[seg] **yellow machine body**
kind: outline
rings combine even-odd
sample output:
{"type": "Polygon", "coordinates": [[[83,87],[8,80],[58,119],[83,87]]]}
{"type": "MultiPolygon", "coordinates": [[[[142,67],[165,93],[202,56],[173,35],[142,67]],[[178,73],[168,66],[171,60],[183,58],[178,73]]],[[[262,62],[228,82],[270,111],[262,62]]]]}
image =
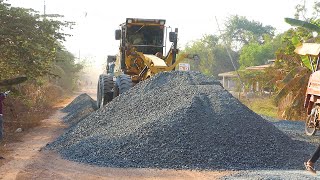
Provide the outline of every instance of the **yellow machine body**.
{"type": "Polygon", "coordinates": [[[119,29],[115,31],[115,39],[120,40],[119,53],[115,56],[108,56],[107,63],[107,72],[99,76],[97,91],[97,103],[99,108],[103,107],[107,103],[117,96],[128,90],[133,86],[141,81],[145,80],[160,72],[175,70],[180,61],[186,58],[194,58],[193,56],[182,54],[177,58],[178,51],[177,47],[178,29],[175,29],[175,31],[167,32],[169,28],[165,27],[165,20],[161,19],[147,19],[127,18],[125,23],[121,24],[119,29]],[[168,34],[168,41],[167,42],[167,36],[168,34]]]}

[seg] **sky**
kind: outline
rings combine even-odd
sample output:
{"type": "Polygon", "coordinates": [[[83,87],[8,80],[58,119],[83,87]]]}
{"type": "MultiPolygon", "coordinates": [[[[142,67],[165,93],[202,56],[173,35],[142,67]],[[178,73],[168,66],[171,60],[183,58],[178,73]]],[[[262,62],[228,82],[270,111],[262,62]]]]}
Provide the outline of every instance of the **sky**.
{"type": "MultiPolygon", "coordinates": [[[[166,25],[175,28],[179,28],[179,41],[178,45],[181,49],[188,43],[202,38],[206,34],[219,34],[216,17],[221,28],[227,18],[233,15],[245,16],[248,20],[261,22],[264,26],[270,25],[276,28],[278,34],[290,28],[290,25],[284,22],[284,17],[294,17],[295,10],[295,6],[304,0],[203,0],[182,1],[166,0],[161,0],[157,1],[147,0],[92,0],[88,1],[78,0],[6,0],[13,6],[17,7],[31,8],[36,10],[43,14],[44,10],[44,4],[46,4],[46,14],[60,14],[65,16],[64,20],[76,22],[73,30],[65,31],[73,35],[64,43],[67,50],[74,54],[77,58],[86,59],[91,62],[99,65],[105,62],[108,55],[113,55],[118,52],[119,42],[114,39],[114,32],[125,19],[130,17],[137,18],[166,19],[166,25]]],[[[313,0],[306,0],[311,7],[313,0]]]]}

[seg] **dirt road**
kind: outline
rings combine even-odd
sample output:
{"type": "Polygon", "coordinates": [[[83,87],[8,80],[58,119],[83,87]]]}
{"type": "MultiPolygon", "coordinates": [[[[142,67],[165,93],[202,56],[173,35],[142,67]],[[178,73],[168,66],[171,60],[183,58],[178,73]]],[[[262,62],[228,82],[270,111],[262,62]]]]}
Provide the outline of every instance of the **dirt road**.
{"type": "MultiPolygon", "coordinates": [[[[0,179],[10,180],[11,179],[57,179],[61,180],[66,179],[137,179],[154,179],[158,180],[167,179],[218,179],[223,176],[232,174],[230,172],[204,171],[167,170],[145,169],[125,169],[107,168],[91,166],[69,161],[63,159],[56,153],[48,151],[42,149],[46,144],[52,141],[62,133],[67,126],[61,120],[64,115],[59,109],[57,112],[47,119],[42,121],[40,126],[26,132],[21,141],[19,142],[6,145],[7,153],[1,155],[6,159],[0,159],[0,179]]],[[[58,105],[62,108],[71,102],[75,98],[71,98],[58,105]]],[[[86,92],[93,97],[92,91],[86,92]]]]}
{"type": "MultiPolygon", "coordinates": [[[[58,110],[50,118],[42,120],[40,126],[23,133],[23,136],[19,142],[6,144],[6,154],[0,154],[6,159],[0,159],[0,179],[8,180],[15,179],[25,180],[34,179],[57,179],[61,180],[68,179],[75,179],[79,180],[86,179],[100,179],[143,180],[182,180],[195,179],[199,180],[206,179],[242,179],[246,180],[259,179],[319,179],[319,177],[311,174],[303,170],[271,170],[233,171],[198,171],[176,170],[141,169],[131,169],[109,168],[93,166],[73,162],[63,159],[56,153],[42,149],[47,143],[51,142],[61,134],[63,133],[67,125],[62,122],[62,118],[65,114],[58,110]]],[[[79,92],[73,97],[64,101],[58,105],[59,109],[63,108],[73,100],[77,96],[84,92],[79,92]]],[[[87,89],[85,92],[94,98],[94,89],[87,89]]],[[[289,123],[290,127],[293,125],[289,123]]]]}

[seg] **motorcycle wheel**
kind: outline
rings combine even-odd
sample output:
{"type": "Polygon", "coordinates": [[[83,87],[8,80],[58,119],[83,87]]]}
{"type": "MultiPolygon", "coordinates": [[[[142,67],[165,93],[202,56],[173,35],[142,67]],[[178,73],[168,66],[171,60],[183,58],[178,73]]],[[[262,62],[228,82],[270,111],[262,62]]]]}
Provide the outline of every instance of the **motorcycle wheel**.
{"type": "Polygon", "coordinates": [[[318,107],[315,107],[312,111],[310,115],[307,116],[305,123],[305,133],[309,136],[311,136],[315,134],[317,129],[317,125],[319,124],[318,121],[318,109],[314,109],[318,107]]]}

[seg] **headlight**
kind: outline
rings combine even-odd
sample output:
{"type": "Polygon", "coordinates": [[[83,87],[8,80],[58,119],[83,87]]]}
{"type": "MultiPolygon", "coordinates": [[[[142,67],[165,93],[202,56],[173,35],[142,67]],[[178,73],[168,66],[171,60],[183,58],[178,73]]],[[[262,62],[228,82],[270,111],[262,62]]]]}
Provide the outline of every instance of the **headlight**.
{"type": "Polygon", "coordinates": [[[132,23],[132,19],[128,19],[127,22],[128,23],[132,23]]]}
{"type": "Polygon", "coordinates": [[[165,23],[165,21],[160,21],[160,25],[164,25],[165,23]]]}

